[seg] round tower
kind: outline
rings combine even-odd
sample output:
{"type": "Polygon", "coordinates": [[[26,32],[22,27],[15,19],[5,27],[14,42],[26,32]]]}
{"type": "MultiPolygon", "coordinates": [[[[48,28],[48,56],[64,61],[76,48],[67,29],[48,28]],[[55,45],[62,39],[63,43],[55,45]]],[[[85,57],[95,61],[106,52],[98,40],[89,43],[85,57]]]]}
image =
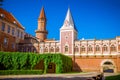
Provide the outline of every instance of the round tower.
{"type": "Polygon", "coordinates": [[[43,42],[47,37],[48,31],[47,33],[46,26],[46,20],[47,22],[44,10],[44,8],[42,7],[39,18],[38,19],[38,29],[34,32],[36,32],[36,37],[38,40],[43,42]]]}

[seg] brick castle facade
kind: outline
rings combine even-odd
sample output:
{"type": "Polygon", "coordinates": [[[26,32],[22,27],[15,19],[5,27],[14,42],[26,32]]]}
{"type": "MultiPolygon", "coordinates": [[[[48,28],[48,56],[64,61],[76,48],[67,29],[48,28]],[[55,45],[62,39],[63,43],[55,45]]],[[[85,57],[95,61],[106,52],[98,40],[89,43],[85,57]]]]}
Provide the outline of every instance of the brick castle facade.
{"type": "Polygon", "coordinates": [[[47,21],[46,16],[44,10],[44,8],[42,7],[39,18],[38,19],[38,27],[36,31],[35,29],[36,37],[34,37],[26,33],[24,33],[24,29],[17,20],[12,20],[12,22],[6,20],[6,15],[3,13],[1,13],[1,8],[0,11],[0,39],[1,47],[0,49],[4,51],[13,51],[28,52],[32,52],[40,54],[50,53],[55,54],[59,53],[72,57],[73,61],[73,69],[76,71],[91,71],[104,72],[108,71],[113,72],[120,72],[120,37],[117,37],[113,39],[105,40],[100,40],[92,39],[88,40],[84,39],[78,40],[77,37],[78,31],[75,26],[70,9],[68,9],[63,25],[60,29],[60,39],[59,41],[46,39],[48,38],[47,37],[48,32],[46,29],[46,23],[47,21]],[[4,45],[5,41],[6,42],[5,38],[9,39],[7,44],[8,44],[7,48],[5,50],[4,45]],[[11,48],[12,42],[14,42],[16,47],[14,49],[8,50],[11,48]],[[12,28],[15,28],[14,33],[17,33],[14,35],[12,35],[12,28]],[[8,25],[10,25],[11,29],[10,27],[11,32],[9,34],[9,29],[8,25]],[[3,22],[5,26],[6,27],[4,31],[3,30],[3,22]],[[1,15],[5,15],[4,17],[1,15]]]}

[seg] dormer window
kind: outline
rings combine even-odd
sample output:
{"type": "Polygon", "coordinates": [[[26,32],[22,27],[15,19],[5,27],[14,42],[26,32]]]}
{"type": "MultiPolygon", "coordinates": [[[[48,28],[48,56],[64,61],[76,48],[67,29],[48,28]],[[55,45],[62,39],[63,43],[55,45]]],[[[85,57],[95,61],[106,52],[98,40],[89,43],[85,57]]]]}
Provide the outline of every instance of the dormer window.
{"type": "Polygon", "coordinates": [[[14,24],[16,24],[16,21],[13,21],[14,24]]]}
{"type": "Polygon", "coordinates": [[[4,14],[0,14],[0,15],[3,19],[5,16],[4,14]]]}

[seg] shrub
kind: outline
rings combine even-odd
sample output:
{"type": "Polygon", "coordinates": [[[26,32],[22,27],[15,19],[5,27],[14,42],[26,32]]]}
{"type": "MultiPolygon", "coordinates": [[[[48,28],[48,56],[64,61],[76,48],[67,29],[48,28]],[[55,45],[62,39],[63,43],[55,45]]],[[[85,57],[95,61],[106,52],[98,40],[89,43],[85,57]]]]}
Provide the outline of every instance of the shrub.
{"type": "Polygon", "coordinates": [[[45,74],[47,71],[49,63],[54,63],[56,66],[55,72],[57,73],[70,72],[72,71],[72,59],[70,57],[63,55],[59,53],[60,54],[50,54],[52,53],[44,54],[39,54],[31,53],[25,52],[27,53],[19,52],[0,52],[0,70],[33,70],[37,68],[38,67],[34,67],[38,65],[39,66],[44,66],[44,68],[42,68],[45,74]],[[42,59],[43,63],[44,64],[39,64],[42,59]]]}

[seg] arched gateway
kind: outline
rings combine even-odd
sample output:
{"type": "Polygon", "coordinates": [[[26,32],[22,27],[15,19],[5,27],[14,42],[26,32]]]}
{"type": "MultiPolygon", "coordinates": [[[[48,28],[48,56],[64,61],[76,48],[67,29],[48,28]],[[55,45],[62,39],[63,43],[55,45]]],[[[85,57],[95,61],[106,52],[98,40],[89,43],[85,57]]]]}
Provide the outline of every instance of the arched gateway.
{"type": "Polygon", "coordinates": [[[49,63],[47,71],[47,73],[55,73],[56,69],[56,67],[55,63],[49,63]]]}
{"type": "Polygon", "coordinates": [[[105,72],[112,73],[116,72],[116,67],[114,61],[110,60],[106,59],[108,60],[103,60],[101,64],[101,72],[105,72]]]}

